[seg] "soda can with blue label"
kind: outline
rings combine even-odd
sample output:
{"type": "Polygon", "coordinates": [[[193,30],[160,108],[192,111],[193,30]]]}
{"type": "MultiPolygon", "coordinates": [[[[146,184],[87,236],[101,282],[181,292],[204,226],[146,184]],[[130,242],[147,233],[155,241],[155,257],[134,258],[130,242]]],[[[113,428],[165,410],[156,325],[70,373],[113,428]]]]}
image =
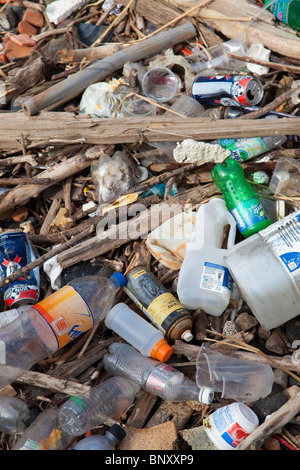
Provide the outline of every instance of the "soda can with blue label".
{"type": "MultiPolygon", "coordinates": [[[[26,234],[20,231],[6,231],[0,235],[0,279],[2,280],[9,276],[17,270],[27,265],[36,259],[32,246],[26,234]]],[[[32,270],[27,274],[10,283],[1,289],[5,302],[8,307],[16,308],[22,305],[34,304],[38,301],[39,295],[39,284],[40,282],[39,271],[38,267],[32,270]]]]}
{"type": "Polygon", "coordinates": [[[257,104],[262,100],[264,93],[262,83],[258,80],[250,76],[243,76],[235,75],[221,76],[198,76],[194,81],[191,88],[191,96],[202,104],[209,106],[238,106],[242,107],[253,106],[257,104]]]}

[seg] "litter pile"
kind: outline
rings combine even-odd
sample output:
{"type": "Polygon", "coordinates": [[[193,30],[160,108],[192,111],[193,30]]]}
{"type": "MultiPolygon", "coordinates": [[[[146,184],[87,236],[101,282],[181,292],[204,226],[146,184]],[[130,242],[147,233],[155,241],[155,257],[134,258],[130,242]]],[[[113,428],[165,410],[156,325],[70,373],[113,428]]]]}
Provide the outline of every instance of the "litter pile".
{"type": "Polygon", "coordinates": [[[300,1],[293,0],[283,13],[279,1],[189,0],[41,0],[0,0],[0,267],[0,450],[71,450],[182,451],[187,457],[192,450],[300,450],[300,278],[300,143],[300,1]]]}

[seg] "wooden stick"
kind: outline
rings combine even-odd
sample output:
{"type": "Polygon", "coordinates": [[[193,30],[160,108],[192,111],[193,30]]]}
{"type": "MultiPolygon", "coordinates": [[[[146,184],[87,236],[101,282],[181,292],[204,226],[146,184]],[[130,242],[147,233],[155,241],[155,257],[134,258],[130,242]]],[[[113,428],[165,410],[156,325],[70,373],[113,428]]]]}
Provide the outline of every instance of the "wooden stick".
{"type": "Polygon", "coordinates": [[[258,59],[253,58],[246,56],[228,52],[228,56],[234,59],[250,63],[261,65],[270,68],[293,73],[300,74],[300,67],[285,64],[281,64],[273,62],[265,61],[258,59]]]}

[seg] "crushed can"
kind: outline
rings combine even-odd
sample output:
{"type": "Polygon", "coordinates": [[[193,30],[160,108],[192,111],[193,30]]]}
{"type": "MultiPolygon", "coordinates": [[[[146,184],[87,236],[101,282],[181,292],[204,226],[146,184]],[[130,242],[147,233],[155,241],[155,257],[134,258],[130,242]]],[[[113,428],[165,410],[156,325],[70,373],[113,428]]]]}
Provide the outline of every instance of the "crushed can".
{"type": "MultiPolygon", "coordinates": [[[[27,265],[36,259],[32,246],[26,234],[20,231],[6,231],[0,235],[0,279],[2,280],[9,276],[17,270],[27,265]]],[[[22,305],[34,304],[38,301],[39,295],[39,285],[40,279],[38,266],[24,276],[17,279],[1,289],[5,302],[8,307],[16,308],[22,305]]]]}
{"type": "Polygon", "coordinates": [[[231,75],[225,76],[219,75],[221,76],[198,76],[194,81],[191,88],[191,96],[202,104],[209,106],[219,105],[228,106],[240,106],[242,107],[253,106],[257,104],[262,100],[264,93],[262,83],[258,80],[250,76],[231,75]]]}

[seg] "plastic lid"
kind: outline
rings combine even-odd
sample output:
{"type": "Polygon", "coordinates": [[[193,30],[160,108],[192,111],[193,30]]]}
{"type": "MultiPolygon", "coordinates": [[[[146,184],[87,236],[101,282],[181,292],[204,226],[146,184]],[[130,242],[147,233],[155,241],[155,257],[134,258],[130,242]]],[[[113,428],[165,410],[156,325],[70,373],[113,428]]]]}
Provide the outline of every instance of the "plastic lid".
{"type": "Polygon", "coordinates": [[[116,279],[118,283],[121,286],[119,287],[123,287],[127,282],[125,278],[122,274],[123,273],[117,272],[113,274],[112,273],[111,278],[112,278],[116,279]]]}
{"type": "Polygon", "coordinates": [[[181,339],[188,342],[192,340],[193,338],[193,334],[192,336],[191,330],[187,330],[183,332],[181,336],[181,339]]]}
{"type": "Polygon", "coordinates": [[[108,432],[114,436],[117,440],[119,442],[120,442],[125,438],[126,434],[125,430],[122,427],[117,424],[113,424],[109,429],[108,432]]]}
{"type": "Polygon", "coordinates": [[[213,388],[205,387],[203,388],[201,388],[199,392],[199,396],[198,398],[199,402],[203,403],[204,404],[208,404],[208,405],[212,403],[214,398],[214,390],[213,388]]]}
{"type": "Polygon", "coordinates": [[[173,348],[169,345],[165,339],[161,339],[153,348],[151,352],[151,357],[160,361],[163,362],[167,361],[169,359],[173,352],[173,348]]]}

